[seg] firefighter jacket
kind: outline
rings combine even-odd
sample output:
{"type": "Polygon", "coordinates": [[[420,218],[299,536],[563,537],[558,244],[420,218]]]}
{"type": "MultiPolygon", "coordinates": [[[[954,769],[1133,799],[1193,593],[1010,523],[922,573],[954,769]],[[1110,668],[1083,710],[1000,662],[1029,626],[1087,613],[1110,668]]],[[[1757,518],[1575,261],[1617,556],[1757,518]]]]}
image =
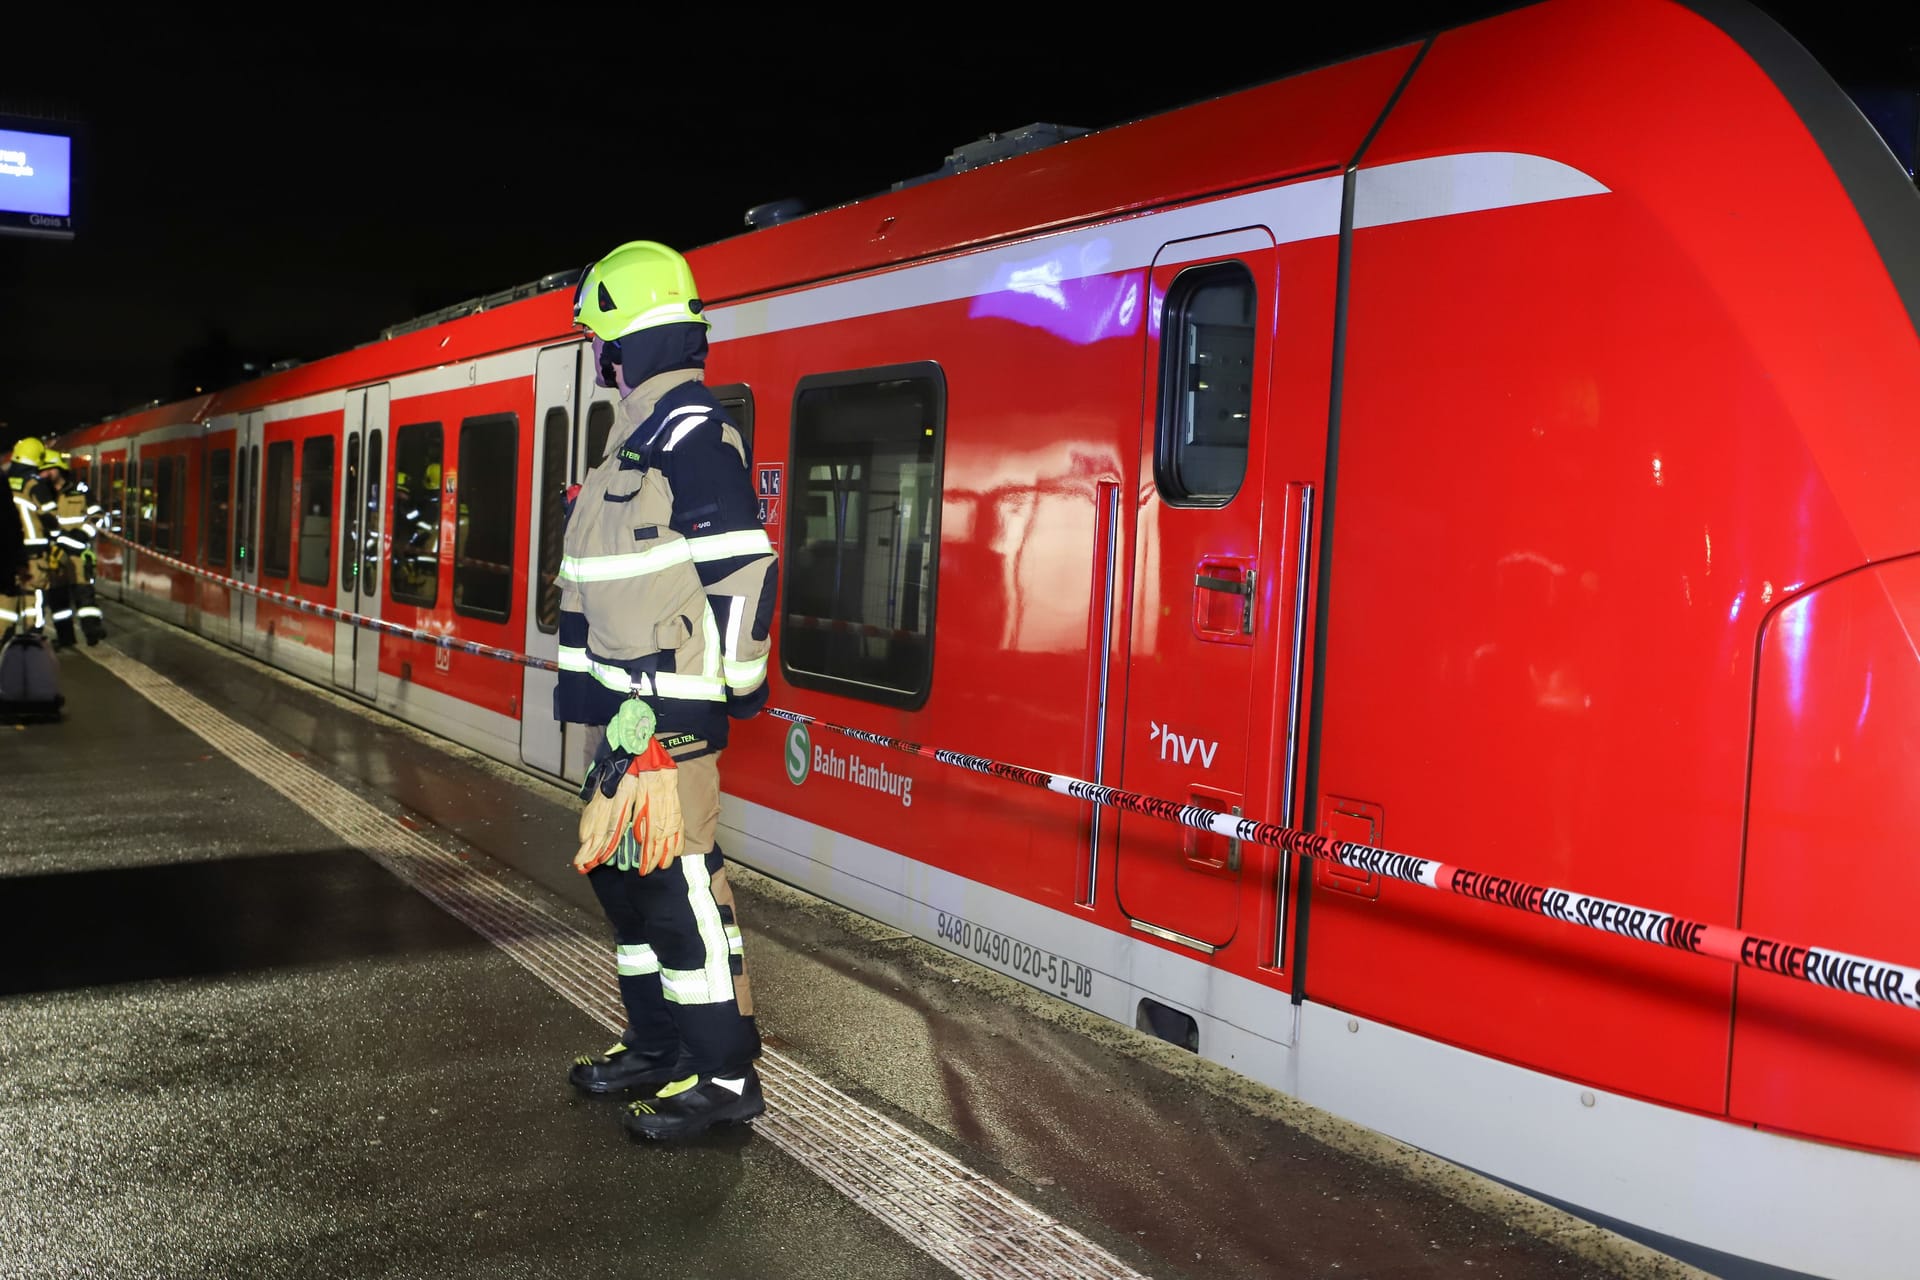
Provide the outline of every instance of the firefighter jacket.
{"type": "Polygon", "coordinates": [[[55,503],[54,526],[46,530],[51,537],[57,561],[70,567],[65,580],[82,581],[79,571],[80,560],[91,548],[97,533],[92,514],[98,508],[92,506],[83,488],[68,488],[60,491],[55,503]]]}
{"type": "Polygon", "coordinates": [[[763,705],[778,566],[750,484],[750,458],[737,429],[692,368],[648,378],[619,405],[620,426],[571,502],[565,529],[555,715],[564,721],[604,726],[627,696],[643,696],[655,712],[657,736],[673,757],[687,760],[725,747],[730,718],[747,718],[763,705]]]}
{"type": "Polygon", "coordinates": [[[44,625],[43,590],[50,585],[47,569],[47,556],[50,546],[47,530],[52,519],[42,517],[41,506],[46,494],[35,478],[12,474],[9,478],[12,519],[19,530],[21,546],[18,563],[7,568],[4,582],[0,582],[0,632],[24,623],[36,631],[44,625]]]}
{"type": "Polygon", "coordinates": [[[9,477],[14,515],[21,533],[23,555],[32,570],[37,573],[43,570],[43,563],[51,544],[50,529],[54,523],[53,511],[54,505],[47,487],[34,480],[15,475],[9,477]]]}

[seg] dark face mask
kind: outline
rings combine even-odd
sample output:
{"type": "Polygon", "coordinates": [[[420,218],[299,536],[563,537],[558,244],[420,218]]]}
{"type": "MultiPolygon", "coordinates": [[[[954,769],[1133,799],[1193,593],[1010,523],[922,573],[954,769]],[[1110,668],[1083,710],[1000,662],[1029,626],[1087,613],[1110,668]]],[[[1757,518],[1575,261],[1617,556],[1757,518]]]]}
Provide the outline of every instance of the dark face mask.
{"type": "Polygon", "coordinates": [[[618,341],[606,341],[594,335],[592,344],[596,369],[596,381],[598,386],[619,390],[618,369],[620,361],[620,346],[618,341]]]}

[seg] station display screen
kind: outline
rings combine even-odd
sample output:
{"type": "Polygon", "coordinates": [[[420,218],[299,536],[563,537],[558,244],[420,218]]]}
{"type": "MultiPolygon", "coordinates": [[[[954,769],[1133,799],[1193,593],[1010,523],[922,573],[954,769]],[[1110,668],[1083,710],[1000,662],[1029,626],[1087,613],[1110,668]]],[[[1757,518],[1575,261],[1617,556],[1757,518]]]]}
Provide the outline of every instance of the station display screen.
{"type": "Polygon", "coordinates": [[[72,166],[73,138],[67,134],[0,128],[0,233],[70,238],[74,235],[72,166]]]}

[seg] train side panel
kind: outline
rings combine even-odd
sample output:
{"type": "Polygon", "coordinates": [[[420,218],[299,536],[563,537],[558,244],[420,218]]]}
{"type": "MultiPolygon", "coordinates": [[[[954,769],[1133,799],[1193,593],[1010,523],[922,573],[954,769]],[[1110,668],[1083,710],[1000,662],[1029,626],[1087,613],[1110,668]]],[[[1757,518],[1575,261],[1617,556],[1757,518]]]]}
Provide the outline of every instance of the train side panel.
{"type": "MultiPolygon", "coordinates": [[[[388,502],[383,537],[382,616],[402,626],[518,652],[525,645],[526,547],[535,508],[532,350],[501,353],[485,361],[395,379],[381,486],[388,502]]],[[[518,763],[522,680],[519,666],[418,640],[383,634],[379,637],[379,703],[507,761],[518,763]]],[[[551,715],[544,706],[529,713],[551,715]]]]}
{"type": "MultiPolygon", "coordinates": [[[[775,522],[783,560],[774,703],[863,729],[1029,766],[1120,782],[1125,771],[1170,760],[1164,787],[1272,813],[1282,805],[1285,702],[1296,620],[1289,583],[1299,555],[1283,494],[1310,486],[1323,467],[1337,263],[1337,178],[1248,194],[1239,204],[1175,207],[1120,229],[1099,225],[743,308],[723,318],[709,382],[745,381],[755,389],[757,465],[785,469],[775,522]],[[812,677],[856,652],[883,653],[891,620],[827,590],[837,569],[830,469],[872,464],[864,454],[826,455],[792,411],[818,377],[912,376],[929,359],[946,396],[941,424],[936,619],[928,666],[912,676],[921,698],[874,699],[812,677]],[[1226,522],[1177,555],[1163,553],[1158,515],[1168,507],[1152,470],[1160,423],[1160,313],[1169,281],[1225,266],[1246,279],[1259,312],[1243,320],[1262,386],[1253,471],[1218,517],[1226,522]],[[1196,583],[1196,564],[1217,561],[1258,569],[1257,636],[1247,648],[1238,622],[1196,642],[1196,618],[1211,605],[1196,583]],[[1234,688],[1187,689],[1185,666],[1208,657],[1213,653],[1259,654],[1234,688]],[[1197,748],[1171,757],[1153,729],[1174,720],[1197,748]],[[1087,261],[1134,268],[1083,272],[1087,261]]],[[[1265,849],[1241,858],[1145,818],[1092,823],[1092,807],[766,719],[736,727],[728,764],[729,792],[1002,891],[1141,937],[1129,921],[1179,922],[1223,941],[1211,962],[1277,987],[1281,869],[1265,849]],[[877,790],[870,773],[880,764],[902,784],[877,790]]],[[[884,529],[865,549],[868,564],[891,563],[884,529]]]]}
{"type": "Polygon", "coordinates": [[[269,660],[317,680],[330,675],[335,635],[332,624],[292,603],[296,600],[323,606],[333,603],[337,532],[334,503],[343,414],[337,406],[309,412],[304,404],[285,417],[270,412],[260,441],[257,508],[260,586],[287,599],[262,598],[255,607],[254,624],[269,660]]]}
{"type": "MultiPolygon", "coordinates": [[[[736,339],[719,349],[710,381],[747,381],[755,388],[756,465],[782,468],[781,583],[771,680],[774,704],[874,731],[1000,758],[1080,761],[1090,718],[1084,695],[1096,657],[1089,643],[1098,485],[1116,483],[1127,467],[1140,404],[1139,312],[1122,319],[1121,296],[1144,287],[1140,274],[1115,273],[1076,283],[1075,297],[1110,326],[1044,328],[1047,303],[1026,315],[980,320],[975,299],[918,306],[736,339]],[[944,413],[936,431],[939,468],[938,552],[915,578],[933,597],[914,618],[889,610],[882,594],[906,589],[890,529],[839,537],[833,524],[831,471],[865,449],[791,430],[802,379],[843,375],[884,381],[889,368],[944,389],[944,413]],[[823,688],[817,677],[867,673],[899,692],[890,704],[861,697],[846,684],[823,688]],[[860,598],[832,589],[836,545],[874,589],[860,598]],[[848,621],[888,635],[849,633],[848,621]]],[[[806,767],[788,770],[786,725],[764,718],[734,726],[727,768],[729,792],[961,874],[1064,907],[1072,903],[1084,816],[1070,803],[819,731],[807,736],[806,767]],[[897,785],[871,773],[883,764],[897,785]]],[[[876,508],[898,500],[882,483],[864,492],[876,508]]]]}

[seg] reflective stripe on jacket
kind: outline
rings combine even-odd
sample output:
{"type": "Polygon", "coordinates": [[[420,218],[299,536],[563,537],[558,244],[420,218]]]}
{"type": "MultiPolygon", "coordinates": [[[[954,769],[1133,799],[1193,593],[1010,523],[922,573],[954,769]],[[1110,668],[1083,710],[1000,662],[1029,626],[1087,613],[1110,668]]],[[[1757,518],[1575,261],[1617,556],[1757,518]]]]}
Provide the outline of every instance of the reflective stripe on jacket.
{"type": "Polygon", "coordinates": [[[22,492],[15,491],[12,496],[16,516],[21,530],[23,547],[27,558],[37,558],[44,555],[50,545],[47,526],[50,521],[43,519],[38,504],[22,492]]]}

